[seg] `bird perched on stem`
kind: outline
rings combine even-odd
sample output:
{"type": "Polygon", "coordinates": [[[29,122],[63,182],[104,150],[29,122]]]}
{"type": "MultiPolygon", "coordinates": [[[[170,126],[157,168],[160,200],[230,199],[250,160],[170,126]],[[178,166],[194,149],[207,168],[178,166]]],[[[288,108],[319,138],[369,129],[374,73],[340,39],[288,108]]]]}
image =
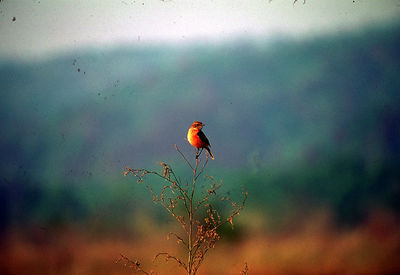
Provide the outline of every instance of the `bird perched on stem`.
{"type": "MultiPolygon", "coordinates": [[[[214,157],[210,149],[210,145],[209,141],[201,129],[205,126],[202,122],[198,121],[194,121],[188,131],[187,138],[190,144],[198,149],[206,149],[212,159],[214,159],[214,157]]],[[[197,152],[196,157],[196,159],[201,152],[201,150],[199,154],[199,152],[197,152]]]]}

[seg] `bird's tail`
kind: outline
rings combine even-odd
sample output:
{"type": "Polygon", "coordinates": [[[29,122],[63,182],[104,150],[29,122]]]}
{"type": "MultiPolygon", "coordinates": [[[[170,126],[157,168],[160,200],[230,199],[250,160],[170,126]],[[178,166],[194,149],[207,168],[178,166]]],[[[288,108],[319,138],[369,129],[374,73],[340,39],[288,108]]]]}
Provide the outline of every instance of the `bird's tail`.
{"type": "Polygon", "coordinates": [[[208,147],[205,147],[205,148],[209,154],[212,160],[213,159],[214,161],[214,157],[211,151],[208,147]]]}

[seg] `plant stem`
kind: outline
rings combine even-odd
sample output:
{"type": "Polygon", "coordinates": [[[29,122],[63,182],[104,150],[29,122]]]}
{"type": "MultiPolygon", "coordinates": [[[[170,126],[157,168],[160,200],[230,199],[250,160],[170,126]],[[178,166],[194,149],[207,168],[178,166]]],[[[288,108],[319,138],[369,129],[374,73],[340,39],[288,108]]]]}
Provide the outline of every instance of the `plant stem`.
{"type": "Polygon", "coordinates": [[[189,227],[188,246],[188,262],[187,266],[188,270],[188,274],[192,275],[192,264],[193,260],[192,249],[193,251],[192,242],[192,230],[193,224],[192,205],[192,200],[190,200],[190,204],[189,223],[189,227]]]}
{"type": "Polygon", "coordinates": [[[196,155],[196,163],[194,168],[193,169],[193,177],[191,194],[189,202],[189,226],[188,247],[188,264],[187,266],[188,270],[188,274],[192,275],[195,273],[193,269],[193,261],[194,257],[193,252],[193,200],[195,189],[195,185],[197,177],[197,171],[199,163],[199,153],[197,150],[196,155]]]}

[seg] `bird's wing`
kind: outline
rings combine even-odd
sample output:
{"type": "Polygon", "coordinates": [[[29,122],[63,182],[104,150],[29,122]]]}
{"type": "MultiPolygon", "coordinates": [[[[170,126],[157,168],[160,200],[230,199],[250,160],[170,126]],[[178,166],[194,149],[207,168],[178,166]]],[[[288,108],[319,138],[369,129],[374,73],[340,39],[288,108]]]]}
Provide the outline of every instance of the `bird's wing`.
{"type": "Polygon", "coordinates": [[[209,140],[207,138],[204,133],[200,130],[197,134],[201,140],[207,144],[209,147],[210,145],[209,140]]]}

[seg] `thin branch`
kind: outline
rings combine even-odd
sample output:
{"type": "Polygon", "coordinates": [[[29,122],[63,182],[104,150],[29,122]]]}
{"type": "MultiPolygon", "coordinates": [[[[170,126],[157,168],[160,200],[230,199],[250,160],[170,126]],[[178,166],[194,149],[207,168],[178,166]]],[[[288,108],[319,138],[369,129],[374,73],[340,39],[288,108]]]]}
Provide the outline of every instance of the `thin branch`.
{"type": "Polygon", "coordinates": [[[209,197],[212,195],[216,195],[216,191],[222,186],[222,182],[221,181],[219,185],[216,185],[215,181],[212,177],[207,175],[207,178],[210,179],[212,184],[210,189],[207,190],[207,193],[203,199],[199,200],[197,206],[195,207],[195,211],[197,211],[200,207],[203,204],[208,201],[209,197]]]}
{"type": "Polygon", "coordinates": [[[124,265],[133,269],[135,273],[140,272],[145,273],[143,274],[150,275],[155,274],[154,271],[147,272],[141,268],[141,264],[136,260],[134,261],[125,256],[126,255],[120,254],[120,258],[115,263],[124,262],[124,265]]]}
{"type": "Polygon", "coordinates": [[[179,149],[177,145],[175,143],[175,148],[178,152],[183,158],[185,161],[189,166],[192,170],[194,170],[192,166],[185,156],[184,155],[179,149]]]}
{"type": "Polygon", "coordinates": [[[167,236],[167,240],[169,240],[171,236],[171,235],[177,238],[177,243],[182,243],[186,246],[187,246],[186,242],[181,237],[175,233],[171,232],[169,232],[167,236]]]}
{"type": "MultiPolygon", "coordinates": [[[[161,205],[180,223],[182,228],[187,232],[186,224],[182,216],[176,215],[173,211],[169,206],[165,204],[163,196],[165,189],[165,185],[163,188],[164,190],[161,192],[160,197],[155,193],[151,186],[144,182],[143,178],[148,174],[153,174],[167,180],[172,183],[176,182],[172,181],[164,176],[161,175],[157,172],[153,171],[149,171],[145,169],[134,169],[127,167],[125,169],[124,175],[131,173],[137,177],[139,183],[143,183],[148,190],[149,190],[153,197],[153,202],[157,202],[161,205]]],[[[188,199],[189,199],[186,192],[183,192],[182,195],[188,199]]],[[[184,204],[186,199],[184,199],[184,204]]]]}
{"type": "Polygon", "coordinates": [[[246,190],[244,193],[244,198],[241,204],[238,207],[238,204],[234,202],[229,198],[224,198],[224,200],[227,200],[231,202],[232,203],[233,211],[229,217],[224,221],[217,225],[216,229],[225,224],[228,222],[230,222],[233,229],[233,217],[237,215],[240,215],[241,210],[243,210],[246,201],[248,196],[248,192],[246,190]]]}
{"type": "Polygon", "coordinates": [[[194,191],[195,189],[196,177],[197,179],[196,175],[198,167],[200,161],[197,157],[196,159],[195,166],[193,170],[193,176],[192,187],[191,194],[190,198],[192,202],[193,201],[194,191]]]}
{"type": "Polygon", "coordinates": [[[180,259],[175,256],[173,256],[166,252],[161,252],[157,254],[156,254],[153,260],[153,263],[158,257],[163,256],[164,256],[164,257],[167,262],[170,258],[171,259],[178,263],[178,265],[186,270],[187,270],[186,264],[181,261],[180,259]]]}
{"type": "Polygon", "coordinates": [[[157,201],[174,217],[181,225],[183,229],[187,232],[186,223],[185,223],[183,218],[181,217],[183,216],[179,216],[174,213],[171,209],[160,200],[157,201]]]}
{"type": "Polygon", "coordinates": [[[209,158],[208,154],[207,156],[206,154],[206,160],[202,166],[201,170],[200,171],[197,175],[195,179],[197,180],[198,177],[203,173],[206,166],[208,162],[209,158]]]}

